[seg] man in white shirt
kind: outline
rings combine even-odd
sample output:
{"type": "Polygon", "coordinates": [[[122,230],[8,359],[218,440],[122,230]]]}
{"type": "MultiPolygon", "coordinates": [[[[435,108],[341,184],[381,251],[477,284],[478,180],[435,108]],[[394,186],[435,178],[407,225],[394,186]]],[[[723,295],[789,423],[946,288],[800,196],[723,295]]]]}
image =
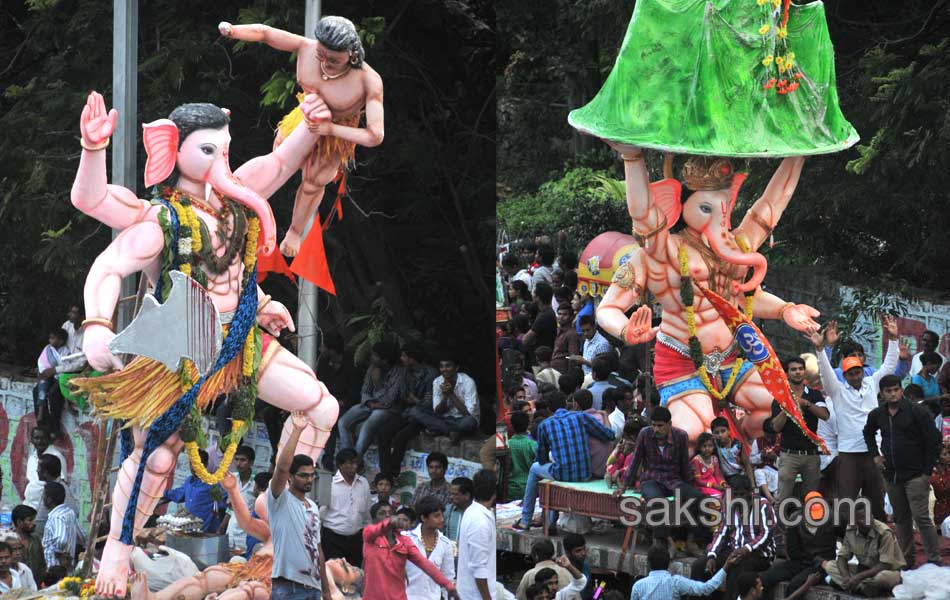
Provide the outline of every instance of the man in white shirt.
{"type": "Polygon", "coordinates": [[[85,542],[85,536],[79,525],[75,512],[64,504],[65,498],[65,489],[61,484],[54,482],[45,484],[44,503],[49,510],[49,514],[42,540],[43,551],[47,567],[62,565],[69,571],[74,565],[77,542],[85,542]]]}
{"type": "MultiPolygon", "coordinates": [[[[257,497],[255,478],[251,475],[256,456],[255,450],[251,446],[242,445],[236,451],[233,461],[240,494],[244,500],[246,505],[253,508],[257,497]]],[[[226,531],[228,536],[230,549],[236,553],[243,554],[246,549],[247,534],[240,526],[232,514],[229,518],[226,531]]]]}
{"type": "Polygon", "coordinates": [[[439,435],[449,433],[462,434],[474,432],[477,428],[479,416],[479,406],[477,390],[474,380],[469,376],[460,372],[458,360],[452,356],[444,356],[439,363],[440,376],[433,380],[432,411],[418,409],[411,412],[411,420],[439,435]]]}
{"type": "Polygon", "coordinates": [[[885,374],[893,373],[899,358],[897,319],[886,314],[882,321],[884,332],[890,342],[882,366],[871,377],[865,377],[864,366],[859,358],[853,356],[844,358],[841,366],[845,380],[843,384],[839,382],[824,350],[825,338],[821,331],[811,334],[811,340],[817,351],[819,367],[824,393],[833,405],[838,435],[838,497],[855,499],[862,495],[870,500],[875,519],[886,522],[884,507],[884,485],[881,473],[875,464],[864,440],[863,431],[869,413],[878,406],[878,393],[879,381],[885,374]]]}
{"type": "Polygon", "coordinates": [[[631,410],[633,399],[631,389],[624,387],[615,388],[604,390],[602,397],[605,405],[609,405],[612,401],[615,409],[609,413],[608,418],[609,426],[614,432],[616,439],[621,439],[623,430],[627,419],[627,414],[631,410]]]}
{"type": "Polygon", "coordinates": [[[0,543],[4,543],[10,548],[11,556],[9,569],[19,576],[20,584],[20,588],[27,592],[36,592],[38,588],[35,581],[32,571],[29,566],[21,562],[24,552],[23,544],[18,534],[14,531],[0,532],[0,543]]]}
{"type": "Polygon", "coordinates": [[[531,289],[533,291],[537,284],[542,282],[553,286],[553,270],[552,265],[556,255],[554,249],[550,246],[546,245],[542,245],[537,252],[537,259],[539,264],[532,274],[532,280],[531,289]]]}
{"type": "Polygon", "coordinates": [[[21,579],[18,572],[11,566],[12,554],[10,547],[7,544],[0,542],[0,593],[4,594],[11,591],[22,587],[21,579]]]}
{"type": "MultiPolygon", "coordinates": [[[[410,538],[423,555],[441,571],[450,582],[455,580],[454,546],[447,536],[440,531],[444,525],[443,505],[435,496],[427,496],[416,503],[415,508],[420,523],[412,530],[401,533],[410,538]]],[[[443,596],[443,588],[412,562],[406,562],[406,574],[408,582],[406,589],[406,598],[413,600],[441,600],[443,596]]]]}
{"type": "Polygon", "coordinates": [[[613,351],[609,342],[599,332],[593,315],[584,315],[579,318],[579,322],[583,339],[582,356],[573,356],[567,357],[573,362],[581,365],[586,376],[590,375],[594,358],[598,355],[613,351]]]}
{"type": "Polygon", "coordinates": [[[82,323],[82,309],[79,305],[71,304],[68,311],[67,320],[62,324],[62,328],[67,332],[68,336],[65,355],[75,354],[82,351],[82,346],[83,332],[81,327],[82,323]]]}
{"type": "MultiPolygon", "coordinates": [[[[912,378],[920,372],[922,368],[921,357],[925,352],[937,352],[940,340],[939,336],[935,331],[927,330],[921,335],[921,344],[922,350],[913,355],[910,368],[909,377],[912,378]]],[[[948,359],[938,352],[942,360],[941,364],[945,364],[948,359]]]]}
{"type": "Polygon", "coordinates": [[[335,460],[338,469],[332,480],[331,487],[331,497],[329,506],[320,507],[320,516],[323,526],[321,532],[324,551],[327,558],[346,558],[350,564],[362,567],[363,527],[371,522],[369,513],[370,505],[370,487],[366,478],[358,474],[359,458],[353,448],[344,448],[337,453],[335,460]]]}
{"type": "Polygon", "coordinates": [[[482,469],[473,476],[474,500],[463,515],[460,527],[459,542],[457,589],[460,597],[465,600],[496,600],[496,538],[497,534],[494,514],[492,509],[495,499],[497,482],[495,472],[482,469]]]}
{"type": "Polygon", "coordinates": [[[33,490],[39,487],[41,494],[39,506],[35,520],[36,534],[42,537],[48,517],[48,511],[42,501],[42,495],[45,490],[45,484],[52,482],[56,482],[63,486],[65,493],[65,505],[78,515],[79,508],[78,503],[70,488],[61,477],[60,462],[54,455],[45,454],[39,458],[38,472],[40,481],[39,486],[33,486],[33,490]]]}
{"type": "Polygon", "coordinates": [[[51,445],[52,437],[48,430],[41,425],[37,425],[31,432],[31,443],[33,447],[33,451],[29,453],[26,472],[27,480],[27,486],[24,493],[24,504],[28,505],[37,510],[41,508],[45,482],[41,481],[39,474],[39,457],[45,454],[52,455],[59,459],[61,469],[60,476],[68,482],[66,471],[67,464],[65,458],[60,450],[51,445]]]}

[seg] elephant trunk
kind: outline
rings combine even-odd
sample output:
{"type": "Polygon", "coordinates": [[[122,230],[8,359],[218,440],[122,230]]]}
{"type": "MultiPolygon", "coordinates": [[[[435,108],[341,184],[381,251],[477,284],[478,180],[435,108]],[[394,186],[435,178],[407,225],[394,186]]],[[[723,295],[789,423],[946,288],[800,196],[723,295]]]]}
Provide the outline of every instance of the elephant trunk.
{"type": "Polygon", "coordinates": [[[751,278],[743,283],[737,283],[734,291],[737,293],[755,290],[762,282],[765,276],[767,268],[767,260],[758,252],[743,252],[736,242],[733,235],[724,231],[707,231],[707,239],[711,248],[717,255],[730,264],[752,267],[753,271],[751,278]]]}
{"type": "Polygon", "coordinates": [[[261,234],[263,242],[263,254],[269,254],[276,246],[276,227],[274,215],[268,202],[259,194],[239,181],[233,174],[229,165],[227,152],[220,159],[214,162],[208,177],[209,182],[214,189],[250,209],[257,215],[260,221],[261,234]]]}

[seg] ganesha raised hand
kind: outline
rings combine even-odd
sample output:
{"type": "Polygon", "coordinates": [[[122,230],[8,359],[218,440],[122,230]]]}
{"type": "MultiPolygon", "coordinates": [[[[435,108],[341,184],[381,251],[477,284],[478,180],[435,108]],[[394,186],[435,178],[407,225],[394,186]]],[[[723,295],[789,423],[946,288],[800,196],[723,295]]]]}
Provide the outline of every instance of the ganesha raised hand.
{"type": "Polygon", "coordinates": [[[659,330],[659,327],[652,327],[652,311],[649,306],[644,305],[639,308],[631,315],[627,325],[623,329],[621,333],[621,337],[626,344],[633,345],[644,343],[653,339],[659,330]]]}
{"type": "Polygon", "coordinates": [[[116,108],[106,112],[105,100],[100,93],[92,91],[89,95],[81,114],[80,125],[82,147],[89,151],[101,150],[108,146],[110,138],[114,130],[117,119],[117,113],[116,108]]]}
{"type": "Polygon", "coordinates": [[[819,330],[819,324],[813,319],[821,315],[819,311],[805,304],[799,304],[787,303],[781,311],[780,315],[783,321],[789,326],[799,331],[809,333],[819,330]]]}

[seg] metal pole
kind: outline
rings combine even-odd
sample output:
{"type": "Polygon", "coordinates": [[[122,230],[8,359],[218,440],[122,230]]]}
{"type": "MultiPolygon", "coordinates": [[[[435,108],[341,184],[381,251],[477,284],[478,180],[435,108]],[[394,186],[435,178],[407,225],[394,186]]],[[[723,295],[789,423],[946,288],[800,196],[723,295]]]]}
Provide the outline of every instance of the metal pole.
{"type": "MultiPolygon", "coordinates": [[[[126,187],[134,192],[137,190],[137,155],[136,151],[138,114],[137,107],[138,0],[114,0],[113,53],[113,93],[112,104],[118,112],[118,120],[112,138],[112,183],[126,187]]],[[[123,302],[118,308],[117,331],[128,325],[133,315],[134,302],[123,302]]],[[[122,280],[120,297],[125,298],[136,295],[136,276],[129,276],[122,280]]],[[[113,239],[118,235],[119,230],[112,230],[113,239]]]]}
{"type": "MultiPolygon", "coordinates": [[[[317,337],[318,327],[318,304],[319,290],[314,284],[300,277],[298,300],[297,329],[298,334],[297,355],[306,364],[315,369],[318,355],[317,337]]],[[[305,36],[313,40],[316,26],[321,14],[321,0],[305,0],[305,36]]],[[[301,239],[305,239],[315,222],[318,229],[320,225],[314,214],[304,230],[301,239]]],[[[313,235],[322,235],[321,231],[315,231],[313,235]]]]}
{"type": "MultiPolygon", "coordinates": [[[[305,363],[315,370],[318,356],[317,334],[318,330],[318,306],[319,290],[314,284],[300,277],[298,296],[297,330],[298,334],[297,356],[305,363]]],[[[316,466],[318,475],[310,495],[320,506],[330,506],[332,473],[325,471],[319,462],[316,466]]],[[[321,16],[321,0],[305,0],[305,17],[304,36],[314,40],[316,26],[321,16]]],[[[318,228],[312,234],[321,235],[319,219],[312,215],[303,232],[301,239],[305,239],[314,225],[318,228]]]]}

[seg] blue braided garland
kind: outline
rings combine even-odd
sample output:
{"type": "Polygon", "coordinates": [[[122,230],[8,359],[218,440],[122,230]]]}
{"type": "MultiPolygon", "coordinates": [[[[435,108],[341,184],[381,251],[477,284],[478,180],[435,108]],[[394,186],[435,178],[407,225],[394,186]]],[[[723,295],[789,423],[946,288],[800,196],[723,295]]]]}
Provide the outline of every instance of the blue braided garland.
{"type": "MultiPolygon", "coordinates": [[[[120,430],[120,463],[124,462],[126,458],[130,456],[134,450],[134,442],[131,428],[125,428],[120,430]]],[[[121,427],[122,425],[117,422],[113,422],[112,427],[121,427]]]]}
{"type": "Polygon", "coordinates": [[[132,546],[134,525],[140,489],[148,458],[152,452],[168,439],[171,434],[177,431],[188,414],[206,380],[236,357],[243,348],[249,331],[256,321],[257,303],[257,269],[256,265],[248,277],[232,322],[215,365],[209,373],[203,376],[160,417],[150,426],[123,520],[120,541],[125,544],[132,546]]]}

